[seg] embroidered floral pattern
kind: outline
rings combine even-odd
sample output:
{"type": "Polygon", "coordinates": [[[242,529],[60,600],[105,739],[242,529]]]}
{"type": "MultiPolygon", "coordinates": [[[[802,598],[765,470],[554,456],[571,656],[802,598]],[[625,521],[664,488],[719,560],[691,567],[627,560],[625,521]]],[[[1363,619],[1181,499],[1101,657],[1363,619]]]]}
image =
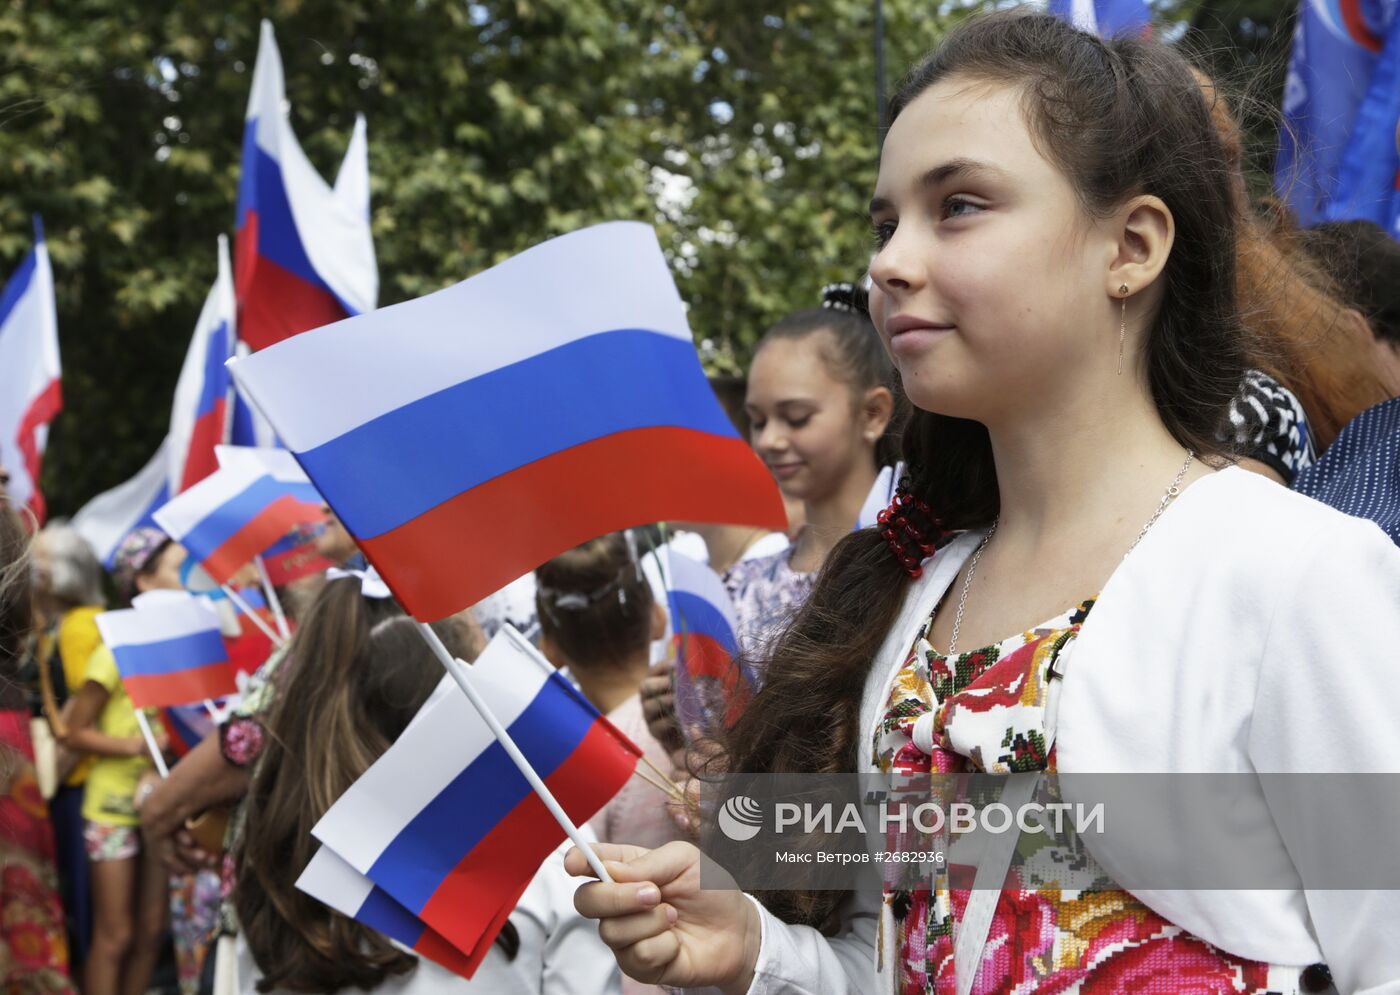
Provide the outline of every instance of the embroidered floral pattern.
{"type": "MultiPolygon", "coordinates": [[[[1217,949],[1157,915],[1102,873],[1082,845],[1046,843],[1039,849],[1024,836],[1021,849],[1030,850],[1001,893],[972,989],[973,995],[1020,995],[1024,993],[1079,993],[1083,995],[1297,995],[1302,969],[1251,962],[1217,949]],[[1093,890],[1062,888],[1059,881],[1067,865],[1099,875],[1093,890]]],[[[884,717],[877,727],[872,747],[875,764],[911,790],[928,790],[928,774],[967,772],[999,774],[1055,769],[1055,750],[1045,750],[1045,692],[1057,659],[1072,642],[1094,605],[1091,599],[1041,627],[948,660],[929,645],[927,622],[892,685],[884,717]],[[915,726],[927,715],[932,714],[928,752],[915,743],[915,726]]],[[[895,921],[899,971],[896,988],[902,995],[955,995],[954,940],[971,893],[955,868],[920,881],[905,867],[887,878],[885,900],[895,921]]]]}

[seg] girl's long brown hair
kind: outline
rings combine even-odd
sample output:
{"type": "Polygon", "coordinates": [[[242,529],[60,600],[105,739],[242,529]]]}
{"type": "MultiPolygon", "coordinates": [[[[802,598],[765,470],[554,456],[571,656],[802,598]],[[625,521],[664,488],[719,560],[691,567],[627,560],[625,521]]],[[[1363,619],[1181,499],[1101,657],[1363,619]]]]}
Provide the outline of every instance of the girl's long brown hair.
{"type": "MultiPolygon", "coordinates": [[[[1206,457],[1223,453],[1216,435],[1252,355],[1236,304],[1235,242],[1237,229],[1229,162],[1187,62],[1167,46],[1133,37],[1102,41],[1047,15],[1012,10],[971,19],[950,34],[939,49],[911,73],[891,104],[894,117],[938,81],[953,77],[1018,87],[1028,123],[1041,151],[1070,178],[1087,213],[1103,217],[1134,194],[1152,193],[1164,200],[1177,225],[1175,243],[1162,276],[1164,294],[1146,334],[1142,369],[1163,424],[1181,444],[1206,457]]],[[[732,730],[725,767],[748,773],[837,773],[854,771],[872,748],[861,740],[859,706],[872,661],[900,609],[909,579],[875,530],[861,530],[838,544],[817,579],[814,591],[771,653],[764,686],[732,730]]],[[[954,530],[987,526],[999,511],[999,493],[987,430],[976,422],[915,410],[904,431],[903,450],[914,488],[954,530]]],[[[785,891],[762,896],[769,908],[786,921],[835,930],[840,892],[785,891]]]]}
{"type": "MultiPolygon", "coordinates": [[[[302,622],[278,676],[284,677],[266,726],[267,737],[247,798],[249,821],[236,860],[235,906],[250,949],[261,972],[258,991],[334,992],[350,986],[368,990],[415,967],[417,958],[400,951],[379,933],[334,911],[296,889],[294,884],[318,847],[310,831],[329,808],[397,738],[443,676],[443,669],[415,630],[416,625],[392,600],[363,597],[358,579],[346,578],[327,582],[302,622]]],[[[469,661],[479,648],[463,625],[450,620],[433,626],[451,653],[469,661]]]]}

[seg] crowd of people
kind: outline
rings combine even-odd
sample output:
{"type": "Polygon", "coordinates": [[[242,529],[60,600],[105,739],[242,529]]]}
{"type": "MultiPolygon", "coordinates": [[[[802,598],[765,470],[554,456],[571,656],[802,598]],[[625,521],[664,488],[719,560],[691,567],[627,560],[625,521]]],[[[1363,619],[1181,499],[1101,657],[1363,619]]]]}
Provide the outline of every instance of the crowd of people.
{"type": "MultiPolygon", "coordinates": [[[[171,949],[179,992],[659,992],[661,986],[755,993],[1227,992],[1400,991],[1400,892],[1229,891],[1132,894],[1106,877],[1092,893],[1013,875],[998,892],[974,892],[945,879],[888,882],[878,894],[700,888],[704,793],[715,772],[933,775],[953,772],[1392,771],[1400,588],[1400,243],[1366,221],[1296,229],[1281,206],[1248,196],[1239,127],[1223,94],[1172,47],[1145,39],[1099,40],[1044,14],[996,13],[967,21],[911,73],[895,97],[870,213],[876,246],[864,280],[828,289],[763,334],[745,378],[714,378],[715,396],[773,474],[791,513],[786,535],[732,524],[674,523],[605,535],[556,557],[493,599],[433,626],[451,653],[469,662],[504,623],[515,624],[681,791],[634,779],[584,829],[614,880],[596,882],[582,854],[565,844],[537,872],[474,978],[467,981],[295,889],[315,846],[310,829],[396,739],[442,681],[441,668],[329,508],[317,551],[339,566],[283,592],[295,633],[255,671],[236,704],[161,777],[94,617],[144,591],[181,588],[182,547],[152,527],[122,541],[110,576],[71,526],[33,523],[0,497],[0,946],[5,991],[142,995],[171,949]],[[694,730],[675,719],[676,660],[655,547],[664,540],[709,564],[731,596],[752,697],[731,727],[694,730]],[[854,528],[883,468],[897,468],[898,490],[874,527],[854,528]]],[[[153,710],[154,748],[172,744],[153,710]]]]}

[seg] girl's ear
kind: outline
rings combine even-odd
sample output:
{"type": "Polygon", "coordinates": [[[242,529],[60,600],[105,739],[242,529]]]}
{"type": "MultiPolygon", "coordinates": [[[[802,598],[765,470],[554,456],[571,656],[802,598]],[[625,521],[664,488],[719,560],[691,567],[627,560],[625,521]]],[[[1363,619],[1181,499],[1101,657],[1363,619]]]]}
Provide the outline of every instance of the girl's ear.
{"type": "Polygon", "coordinates": [[[885,386],[876,386],[866,391],[861,404],[862,432],[863,439],[872,445],[880,439],[888,426],[893,415],[894,403],[892,392],[885,386]]]}
{"type": "Polygon", "coordinates": [[[1118,230],[1116,234],[1116,253],[1108,268],[1106,292],[1115,299],[1138,294],[1153,284],[1164,269],[1174,241],[1174,218],[1164,202],[1156,196],[1145,195],[1131,199],[1118,214],[1118,230]]]}

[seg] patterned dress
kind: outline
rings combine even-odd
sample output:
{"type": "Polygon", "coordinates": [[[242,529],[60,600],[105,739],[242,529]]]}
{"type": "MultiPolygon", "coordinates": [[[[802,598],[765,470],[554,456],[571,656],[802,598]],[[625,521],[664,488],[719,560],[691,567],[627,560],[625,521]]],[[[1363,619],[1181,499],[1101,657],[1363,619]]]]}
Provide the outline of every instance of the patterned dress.
{"type": "MultiPolygon", "coordinates": [[[[1014,869],[1000,896],[972,991],[974,995],[1044,993],[1167,995],[1232,995],[1242,993],[1290,995],[1323,989],[1304,985],[1310,970],[1251,962],[1225,953],[1160,917],[1108,878],[1080,845],[1072,854],[1037,855],[1014,869]],[[1075,881],[1082,884],[1085,866],[1097,878],[1093,888],[1062,888],[1054,875],[1067,862],[1076,868],[1075,881]]],[[[1092,599],[1035,629],[948,660],[927,642],[932,615],[892,684],[885,715],[874,736],[874,761],[885,774],[912,776],[961,772],[999,774],[1055,770],[1055,748],[1045,751],[1045,694],[1055,660],[1077,635],[1093,604],[1092,599]]],[[[886,885],[885,900],[896,922],[899,958],[897,984],[899,995],[952,995],[956,987],[953,948],[970,890],[950,884],[948,872],[941,872],[920,883],[909,880],[886,885]]]]}

